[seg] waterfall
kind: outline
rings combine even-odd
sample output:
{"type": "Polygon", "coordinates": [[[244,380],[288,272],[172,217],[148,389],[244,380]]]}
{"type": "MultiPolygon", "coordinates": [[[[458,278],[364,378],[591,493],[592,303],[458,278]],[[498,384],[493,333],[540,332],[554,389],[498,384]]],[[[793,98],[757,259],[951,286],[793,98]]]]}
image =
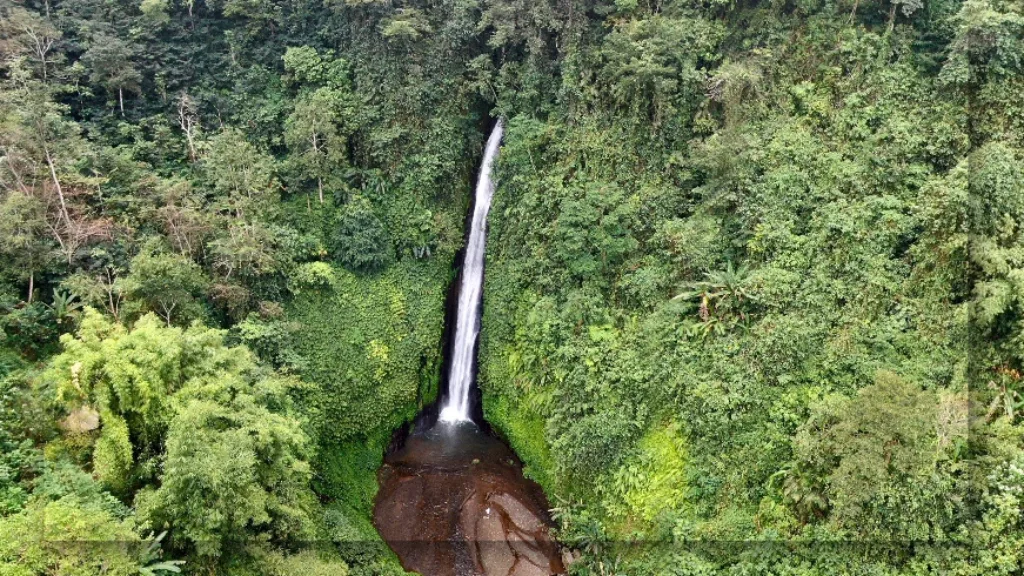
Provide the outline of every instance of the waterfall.
{"type": "Polygon", "coordinates": [[[486,221],[495,187],[492,175],[493,164],[498,152],[503,133],[503,125],[500,118],[488,138],[475,191],[475,205],[461,273],[461,282],[458,301],[456,328],[449,375],[447,401],[440,412],[440,420],[447,422],[470,421],[470,405],[469,396],[473,377],[474,351],[480,328],[480,319],[486,235],[486,221]]]}

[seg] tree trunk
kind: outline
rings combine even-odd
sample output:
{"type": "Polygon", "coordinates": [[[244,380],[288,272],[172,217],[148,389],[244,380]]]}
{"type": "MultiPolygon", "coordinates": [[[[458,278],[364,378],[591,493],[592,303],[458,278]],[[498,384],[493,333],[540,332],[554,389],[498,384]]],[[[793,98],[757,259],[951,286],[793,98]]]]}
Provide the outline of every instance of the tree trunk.
{"type": "Polygon", "coordinates": [[[124,109],[123,92],[123,88],[118,88],[119,102],[121,116],[124,117],[124,109]]]}
{"type": "MultiPolygon", "coordinates": [[[[69,234],[74,229],[70,218],[62,188],[58,178],[52,158],[47,147],[43,146],[47,162],[60,202],[61,212],[69,234]]],[[[67,256],[70,265],[72,258],[72,251],[68,251],[67,256]]],[[[63,243],[58,235],[58,240],[63,246],[63,243]]]]}
{"type": "Polygon", "coordinates": [[[319,200],[320,204],[324,204],[324,198],[323,191],[322,178],[318,178],[318,186],[319,200]]]}
{"type": "Polygon", "coordinates": [[[190,127],[186,128],[185,131],[186,136],[189,149],[189,153],[190,161],[195,162],[197,155],[196,151],[190,125],[190,127]]]}
{"type": "Polygon", "coordinates": [[[172,327],[172,314],[177,305],[176,303],[169,306],[165,304],[160,304],[163,311],[162,315],[166,322],[168,327],[172,327]]]}
{"type": "Polygon", "coordinates": [[[108,290],[108,304],[111,315],[113,316],[116,322],[120,323],[118,305],[115,303],[113,295],[113,289],[111,286],[108,290]]]}
{"type": "Polygon", "coordinates": [[[34,285],[34,272],[30,272],[29,280],[28,295],[27,301],[30,305],[33,301],[34,285]]]}

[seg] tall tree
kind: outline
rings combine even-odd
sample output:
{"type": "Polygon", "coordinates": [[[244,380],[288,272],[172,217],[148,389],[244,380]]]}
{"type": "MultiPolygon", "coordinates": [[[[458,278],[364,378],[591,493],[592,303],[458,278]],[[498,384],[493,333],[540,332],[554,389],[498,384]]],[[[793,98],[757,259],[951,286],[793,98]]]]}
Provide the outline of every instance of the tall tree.
{"type": "Polygon", "coordinates": [[[139,92],[142,76],[132,62],[133,53],[129,45],[117,38],[103,33],[98,33],[93,38],[90,46],[80,59],[90,72],[90,80],[117,94],[119,108],[122,116],[124,116],[124,90],[139,92]]]}
{"type": "Polygon", "coordinates": [[[2,195],[0,202],[0,238],[4,238],[0,245],[0,254],[8,265],[7,272],[13,274],[18,281],[28,281],[26,300],[30,304],[34,297],[36,275],[52,261],[55,251],[47,229],[45,207],[36,197],[14,192],[2,195]]]}
{"type": "Polygon", "coordinates": [[[228,129],[211,139],[209,149],[203,163],[207,174],[218,194],[216,202],[219,209],[238,219],[264,218],[276,205],[279,198],[280,185],[275,176],[275,163],[273,158],[247,141],[243,133],[236,129],[228,129]]]}
{"type": "Polygon", "coordinates": [[[36,76],[44,81],[50,80],[55,65],[63,60],[63,54],[56,49],[62,35],[49,19],[29,11],[19,6],[13,6],[5,4],[0,5],[0,62],[9,69],[19,58],[24,58],[31,62],[30,69],[36,76]]]}
{"type": "Polygon", "coordinates": [[[13,86],[0,93],[0,156],[4,160],[0,167],[0,188],[7,193],[19,193],[33,197],[46,206],[46,224],[68,264],[72,263],[83,246],[96,239],[109,237],[112,232],[112,222],[97,212],[92,201],[97,194],[103,179],[95,175],[85,175],[79,168],[81,162],[90,152],[77,124],[63,116],[64,107],[52,101],[52,91],[40,83],[32,80],[13,86]]]}
{"type": "Polygon", "coordinates": [[[331,53],[323,57],[311,48],[289,48],[284,57],[285,70],[290,73],[289,80],[300,86],[293,110],[285,122],[285,141],[291,153],[290,162],[296,171],[316,180],[320,204],[324,202],[324,182],[338,171],[348,166],[348,137],[354,132],[357,103],[343,59],[333,59],[331,53]]]}
{"type": "Polygon", "coordinates": [[[292,154],[292,160],[296,167],[316,180],[320,204],[324,204],[324,182],[336,168],[343,166],[345,162],[347,141],[340,127],[341,115],[339,109],[342,103],[342,95],[335,89],[325,87],[300,95],[293,111],[285,122],[285,140],[292,154]]]}
{"type": "Polygon", "coordinates": [[[167,326],[152,314],[141,317],[131,330],[110,322],[90,308],[77,335],[63,337],[64,351],[53,359],[44,377],[56,385],[60,405],[69,412],[90,410],[99,415],[100,435],[92,452],[93,466],[109,485],[142,485],[137,501],[139,515],[153,525],[170,527],[179,546],[192,548],[203,556],[218,556],[226,543],[251,544],[253,540],[272,540],[279,543],[313,537],[308,512],[316,503],[310,488],[309,440],[295,415],[289,392],[298,382],[257,366],[252,355],[246,348],[226,346],[223,332],[196,325],[183,329],[167,326]]]}
{"type": "Polygon", "coordinates": [[[145,244],[142,251],[131,260],[131,273],[124,281],[124,287],[134,306],[141,307],[141,311],[151,311],[160,315],[169,326],[175,322],[186,323],[201,318],[204,312],[200,299],[208,285],[208,280],[200,267],[190,259],[177,253],[164,251],[157,240],[151,240],[145,244]]]}

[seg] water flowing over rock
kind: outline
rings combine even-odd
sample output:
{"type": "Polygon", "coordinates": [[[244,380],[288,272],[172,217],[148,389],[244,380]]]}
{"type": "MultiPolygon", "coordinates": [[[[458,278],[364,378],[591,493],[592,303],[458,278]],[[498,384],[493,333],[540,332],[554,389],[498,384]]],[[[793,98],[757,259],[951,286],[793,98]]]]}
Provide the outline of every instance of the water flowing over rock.
{"type": "Polygon", "coordinates": [[[487,218],[496,184],[492,176],[494,162],[497,156],[503,133],[503,122],[499,119],[488,138],[475,192],[475,205],[463,263],[457,312],[456,329],[449,376],[447,401],[440,412],[440,420],[448,422],[469,421],[471,409],[469,395],[473,380],[475,346],[480,328],[480,307],[482,295],[487,218]]]}

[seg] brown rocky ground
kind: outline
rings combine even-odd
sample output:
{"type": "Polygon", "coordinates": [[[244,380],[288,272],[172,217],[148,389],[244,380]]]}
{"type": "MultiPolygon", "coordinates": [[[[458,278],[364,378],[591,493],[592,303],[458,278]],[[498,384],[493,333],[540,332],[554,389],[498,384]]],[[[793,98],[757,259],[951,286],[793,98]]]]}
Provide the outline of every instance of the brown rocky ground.
{"type": "Polygon", "coordinates": [[[523,477],[519,461],[506,445],[470,424],[454,425],[440,424],[430,431],[411,435],[401,449],[388,456],[378,475],[380,487],[374,511],[374,522],[383,537],[397,554],[406,569],[428,576],[546,576],[565,573],[557,543],[550,537],[546,501],[538,485],[523,477]]]}

